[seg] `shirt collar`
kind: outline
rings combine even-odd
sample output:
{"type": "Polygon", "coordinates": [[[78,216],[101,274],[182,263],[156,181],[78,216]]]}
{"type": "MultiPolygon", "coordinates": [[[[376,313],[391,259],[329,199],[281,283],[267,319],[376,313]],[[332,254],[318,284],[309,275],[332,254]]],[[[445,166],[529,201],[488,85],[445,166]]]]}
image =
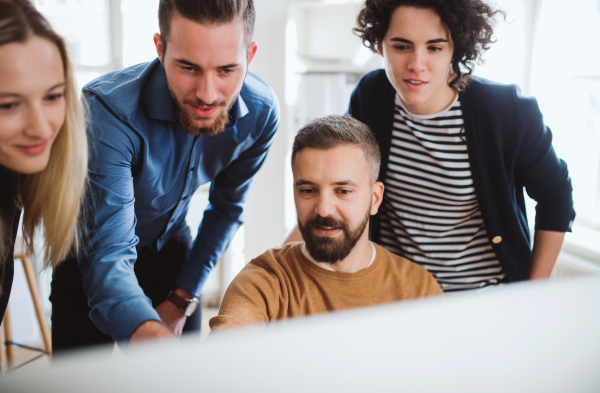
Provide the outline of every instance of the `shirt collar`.
{"type": "MultiPolygon", "coordinates": [[[[144,97],[147,116],[153,119],[176,122],[174,106],[172,99],[168,90],[163,66],[157,58],[153,62],[158,63],[150,78],[144,97]]],[[[240,93],[229,113],[230,118],[225,128],[233,128],[237,123],[238,119],[242,118],[248,114],[249,110],[240,93]]]]}
{"type": "Polygon", "coordinates": [[[168,91],[163,67],[159,60],[155,59],[153,62],[156,66],[150,77],[144,96],[144,103],[147,117],[153,119],[176,122],[176,118],[172,100],[168,91]]]}

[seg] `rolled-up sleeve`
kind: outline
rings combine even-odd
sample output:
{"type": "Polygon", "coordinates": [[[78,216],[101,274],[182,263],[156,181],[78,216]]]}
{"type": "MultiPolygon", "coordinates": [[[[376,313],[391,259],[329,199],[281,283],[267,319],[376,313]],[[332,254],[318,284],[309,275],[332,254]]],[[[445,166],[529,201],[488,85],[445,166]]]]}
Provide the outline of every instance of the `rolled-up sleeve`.
{"type": "Polygon", "coordinates": [[[575,217],[572,194],[573,190],[566,163],[557,156],[552,144],[552,134],[550,130],[544,123],[537,102],[534,98],[521,96],[519,89],[515,89],[518,118],[524,131],[519,146],[519,152],[515,167],[517,178],[524,186],[529,196],[537,202],[536,209],[535,229],[563,232],[571,231],[571,226],[575,217]]]}
{"type": "Polygon", "coordinates": [[[149,299],[140,287],[134,272],[134,266],[137,256],[135,247],[138,242],[138,238],[135,233],[136,219],[134,209],[134,189],[131,169],[136,153],[136,145],[130,136],[131,131],[111,113],[97,97],[88,93],[87,97],[89,108],[93,121],[87,126],[91,149],[90,154],[91,158],[89,176],[90,203],[88,204],[89,242],[84,253],[79,259],[79,266],[83,276],[83,285],[91,308],[90,317],[99,330],[110,335],[117,341],[126,341],[141,323],[148,320],[160,320],[149,299]]]}

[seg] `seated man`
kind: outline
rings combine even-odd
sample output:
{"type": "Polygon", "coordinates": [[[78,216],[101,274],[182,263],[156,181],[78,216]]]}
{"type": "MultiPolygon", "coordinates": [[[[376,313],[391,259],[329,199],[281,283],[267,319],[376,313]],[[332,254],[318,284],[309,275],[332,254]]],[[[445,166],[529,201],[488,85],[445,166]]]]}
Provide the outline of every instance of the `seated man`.
{"type": "Polygon", "coordinates": [[[280,319],[427,296],[443,293],[435,279],[425,269],[370,242],[368,238],[369,217],[377,213],[384,191],[383,183],[377,181],[381,157],[376,140],[367,126],[348,116],[329,116],[315,121],[302,128],[295,138],[291,159],[294,181],[294,195],[299,228],[305,243],[291,243],[279,249],[272,249],[251,261],[235,278],[227,290],[218,315],[210,320],[211,329],[215,330],[230,327],[262,323],[280,319]]]}

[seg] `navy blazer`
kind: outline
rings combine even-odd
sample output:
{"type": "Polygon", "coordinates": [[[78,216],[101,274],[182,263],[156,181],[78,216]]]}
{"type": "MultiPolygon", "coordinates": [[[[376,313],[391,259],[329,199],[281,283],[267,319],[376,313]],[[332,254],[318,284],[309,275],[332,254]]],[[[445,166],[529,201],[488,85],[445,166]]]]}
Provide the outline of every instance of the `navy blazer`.
{"type": "MultiPolygon", "coordinates": [[[[557,156],[552,146],[552,133],[545,125],[535,98],[522,96],[519,88],[515,85],[503,85],[481,78],[473,77],[467,88],[459,94],[463,113],[468,154],[475,190],[489,239],[509,282],[529,279],[532,261],[531,240],[526,214],[523,190],[533,199],[537,201],[535,229],[569,232],[575,216],[572,197],[572,187],[566,163],[557,156]],[[502,240],[497,244],[490,241],[498,236],[502,240]]],[[[352,94],[348,113],[369,126],[374,133],[380,145],[382,160],[379,181],[385,182],[393,124],[395,91],[383,70],[376,70],[364,76],[352,94]]],[[[379,242],[379,215],[371,219],[370,239],[379,242]]]]}

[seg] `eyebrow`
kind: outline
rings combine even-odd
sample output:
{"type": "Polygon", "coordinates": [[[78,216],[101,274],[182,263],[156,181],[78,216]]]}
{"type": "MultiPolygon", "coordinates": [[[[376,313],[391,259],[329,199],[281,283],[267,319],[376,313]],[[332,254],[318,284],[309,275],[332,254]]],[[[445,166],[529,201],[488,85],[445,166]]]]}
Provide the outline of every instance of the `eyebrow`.
{"type": "Polygon", "coordinates": [[[295,186],[309,185],[313,185],[316,184],[312,182],[307,180],[300,180],[295,183],[295,186]]]}
{"type": "MultiPolygon", "coordinates": [[[[395,38],[391,38],[390,41],[399,42],[410,44],[414,44],[413,42],[407,39],[399,37],[393,37],[395,38]]],[[[435,39],[429,40],[425,43],[428,44],[433,44],[438,43],[449,42],[449,40],[447,39],[441,38],[437,38],[435,39]]]]}
{"type": "Polygon", "coordinates": [[[4,93],[0,92],[0,98],[16,97],[20,97],[22,95],[15,93],[4,93]]]}
{"type": "Polygon", "coordinates": [[[332,183],[333,185],[344,186],[353,186],[358,187],[358,184],[355,182],[351,180],[342,180],[344,181],[340,181],[332,183]]]}
{"type": "Polygon", "coordinates": [[[66,82],[61,82],[49,88],[48,91],[50,91],[55,89],[59,87],[63,87],[66,86],[66,82]]]}
{"type": "MultiPolygon", "coordinates": [[[[17,98],[22,96],[21,94],[15,93],[4,93],[0,92],[0,97],[2,98],[15,97],[17,98]]],[[[64,87],[66,84],[66,82],[61,82],[47,89],[47,93],[48,92],[60,87],[64,87]]]]}
{"type": "MultiPolygon", "coordinates": [[[[183,59],[174,59],[176,62],[189,66],[200,69],[201,67],[198,65],[187,60],[183,59]]],[[[218,68],[222,69],[233,68],[240,66],[240,64],[236,63],[231,63],[233,64],[229,64],[217,67],[218,68]]]]}
{"type": "MultiPolygon", "coordinates": [[[[339,181],[331,183],[332,185],[341,186],[346,186],[348,185],[358,187],[357,183],[351,180],[341,180],[343,181],[339,181]]],[[[307,180],[300,180],[295,183],[295,186],[310,185],[315,185],[315,183],[307,180]]]]}

